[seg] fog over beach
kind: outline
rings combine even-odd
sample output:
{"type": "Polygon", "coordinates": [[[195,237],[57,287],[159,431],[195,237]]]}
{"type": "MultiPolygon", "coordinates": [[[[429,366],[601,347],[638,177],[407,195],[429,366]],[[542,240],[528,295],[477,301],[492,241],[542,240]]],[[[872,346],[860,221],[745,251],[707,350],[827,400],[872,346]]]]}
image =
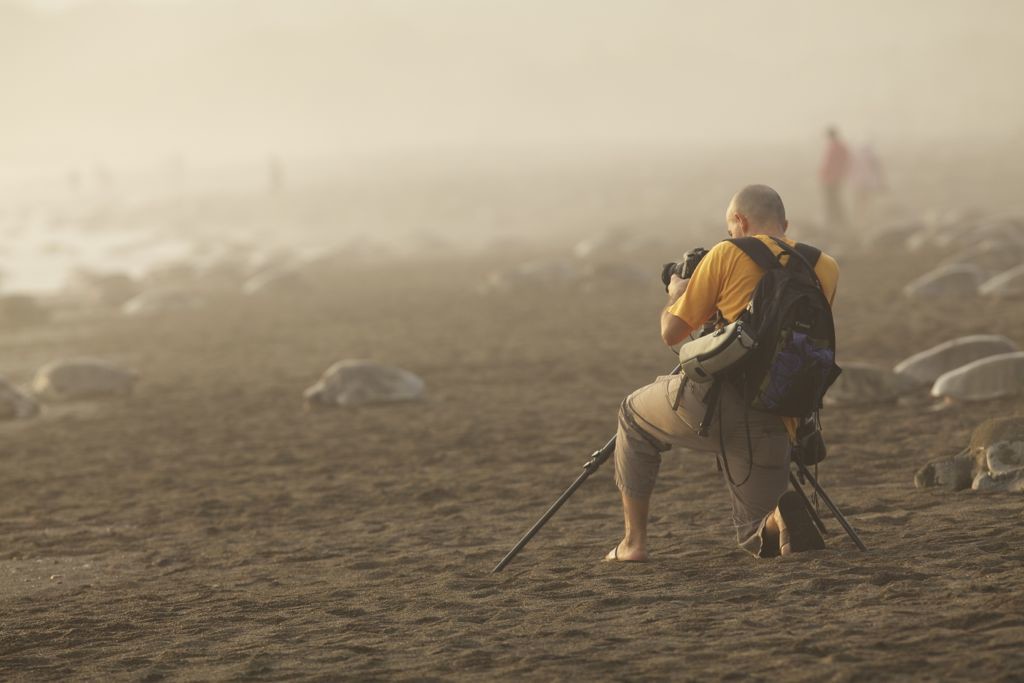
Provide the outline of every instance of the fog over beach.
{"type": "MultiPolygon", "coordinates": [[[[194,207],[200,197],[256,206],[275,163],[290,191],[286,233],[299,241],[327,220],[334,235],[401,236],[413,231],[491,234],[570,231],[574,240],[593,223],[566,225],[557,212],[577,203],[561,185],[575,185],[577,195],[617,193],[630,203],[660,204],[659,215],[678,224],[718,218],[720,196],[758,174],[774,176],[788,195],[807,193],[798,216],[817,211],[813,173],[822,127],[837,123],[852,141],[869,141],[883,151],[900,201],[922,210],[962,207],[925,205],[913,192],[934,190],[914,171],[921,166],[942,166],[943,182],[963,188],[960,204],[1020,205],[997,181],[1021,168],[1023,93],[1009,85],[1024,56],[1020,6],[1014,2],[868,3],[838,8],[801,3],[733,3],[728,9],[660,0],[640,3],[385,2],[124,0],[6,1],[0,4],[0,86],[5,94],[5,122],[0,132],[0,182],[9,211],[33,198],[117,214],[128,206],[173,200],[195,232],[224,231],[224,218],[194,207]],[[526,215],[499,216],[554,186],[556,195],[526,215]],[[497,189],[490,195],[464,186],[473,180],[497,189]]],[[[246,217],[234,217],[245,232],[254,229],[246,217]]]]}
{"type": "Polygon", "coordinates": [[[287,3],[264,0],[22,2],[4,1],[0,29],[6,111],[2,142],[6,165],[105,161],[142,163],[168,155],[230,163],[265,154],[347,158],[351,153],[412,149],[694,145],[809,143],[826,122],[835,122],[857,137],[871,136],[879,143],[933,143],[953,139],[1021,144],[1024,95],[1010,84],[1024,54],[1020,38],[1024,9],[1013,1],[909,3],[867,2],[841,7],[794,2],[737,2],[725,9],[692,2],[591,3],[578,0],[538,3],[403,0],[287,3]]]}

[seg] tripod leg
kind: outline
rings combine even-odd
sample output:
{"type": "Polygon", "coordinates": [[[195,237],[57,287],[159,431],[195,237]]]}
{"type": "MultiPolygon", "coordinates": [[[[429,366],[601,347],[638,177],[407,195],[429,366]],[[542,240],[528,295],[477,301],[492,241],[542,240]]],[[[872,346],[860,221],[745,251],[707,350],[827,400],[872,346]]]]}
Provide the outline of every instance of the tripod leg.
{"type": "Polygon", "coordinates": [[[814,507],[794,475],[790,472],[790,481],[801,499],[805,507],[810,514],[814,523],[822,534],[825,535],[828,533],[824,524],[814,507]]]}
{"type": "Polygon", "coordinates": [[[502,571],[505,567],[539,531],[591,474],[591,470],[584,470],[573,483],[549,508],[543,515],[493,569],[492,574],[502,571]]]}
{"type": "Polygon", "coordinates": [[[868,550],[861,540],[859,536],[811,473],[806,466],[796,460],[797,466],[803,476],[812,486],[831,511],[836,519],[838,521],[860,550],[864,551],[868,550]]]}
{"type": "MultiPolygon", "coordinates": [[[[547,522],[586,480],[592,474],[608,459],[613,455],[617,436],[613,436],[600,450],[594,452],[591,457],[583,466],[584,470],[576,479],[548,509],[542,516],[503,558],[492,571],[492,573],[501,572],[522,549],[540,530],[547,522]]],[[[669,374],[675,375],[680,373],[681,369],[679,364],[669,374]]]]}
{"type": "Polygon", "coordinates": [[[595,452],[584,466],[584,470],[577,478],[549,508],[542,516],[527,532],[520,540],[505,556],[492,571],[492,573],[500,572],[522,549],[586,480],[592,474],[599,468],[601,464],[611,456],[614,451],[616,437],[613,436],[601,450],[595,452]]]}

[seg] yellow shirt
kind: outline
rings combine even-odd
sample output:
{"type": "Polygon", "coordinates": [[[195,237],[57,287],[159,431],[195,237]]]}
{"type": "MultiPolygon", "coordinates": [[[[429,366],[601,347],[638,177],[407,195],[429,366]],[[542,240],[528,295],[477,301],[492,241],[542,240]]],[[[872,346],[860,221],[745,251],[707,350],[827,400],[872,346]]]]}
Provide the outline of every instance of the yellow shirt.
{"type": "MultiPolygon", "coordinates": [[[[692,329],[697,329],[706,322],[718,311],[730,322],[734,321],[748,304],[751,295],[764,271],[738,247],[726,240],[714,246],[701,261],[694,273],[683,295],[666,310],[681,319],[692,329]]],[[[838,279],[838,265],[832,257],[823,252],[814,268],[830,306],[834,300],[838,279]]],[[[771,238],[765,235],[755,235],[777,255],[783,251],[771,238]]],[[[782,418],[791,437],[795,438],[796,418],[782,418]]],[[[796,242],[787,238],[781,239],[792,247],[796,242]]],[[[780,263],[785,264],[790,256],[784,255],[780,263]]]]}

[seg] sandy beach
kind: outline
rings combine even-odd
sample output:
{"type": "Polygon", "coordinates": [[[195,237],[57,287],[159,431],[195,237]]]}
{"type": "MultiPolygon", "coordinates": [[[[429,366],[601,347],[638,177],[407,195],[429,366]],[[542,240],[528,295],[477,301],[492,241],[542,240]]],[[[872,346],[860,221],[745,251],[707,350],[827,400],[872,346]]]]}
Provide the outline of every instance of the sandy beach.
{"type": "MultiPolygon", "coordinates": [[[[928,403],[827,409],[822,415],[831,452],[819,475],[870,548],[862,554],[826,514],[828,550],[769,561],[754,561],[735,546],[725,491],[711,457],[683,452],[666,456],[652,506],[651,563],[618,565],[598,561],[621,534],[621,514],[609,466],[597,473],[502,574],[491,568],[574,477],[587,456],[614,432],[616,409],[624,394],[673,366],[673,356],[660,346],[654,321],[662,298],[654,259],[649,282],[479,294],[490,264],[484,259],[456,258],[423,263],[339,269],[297,295],[210,298],[205,309],[135,319],[103,313],[2,334],[2,371],[12,381],[25,381],[45,361],[74,354],[105,357],[140,371],[138,389],[128,398],[50,406],[35,420],[0,424],[0,677],[9,680],[125,679],[142,680],[553,680],[1020,680],[1024,655],[1024,538],[1021,495],[915,491],[912,474],[928,460],[957,452],[986,416],[1021,414],[1024,399],[1003,399],[931,412],[928,403]],[[410,369],[427,381],[426,401],[308,412],[301,393],[331,362],[346,357],[369,358],[410,369]]],[[[932,267],[942,254],[866,250],[844,256],[837,309],[841,359],[893,363],[940,340],[991,331],[1024,343],[1024,316],[978,300],[945,300],[941,306],[892,305],[906,280],[932,267]]]]}

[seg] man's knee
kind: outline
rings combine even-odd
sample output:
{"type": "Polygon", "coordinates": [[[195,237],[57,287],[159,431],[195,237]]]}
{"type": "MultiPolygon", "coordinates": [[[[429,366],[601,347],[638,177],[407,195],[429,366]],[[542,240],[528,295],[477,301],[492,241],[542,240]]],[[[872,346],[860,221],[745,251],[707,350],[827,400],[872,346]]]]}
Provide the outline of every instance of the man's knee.
{"type": "Polygon", "coordinates": [[[635,416],[629,403],[630,399],[630,396],[626,396],[620,404],[618,412],[618,423],[621,428],[626,429],[630,429],[635,422],[635,416]]]}
{"type": "Polygon", "coordinates": [[[620,430],[631,443],[637,443],[645,446],[644,450],[650,449],[657,455],[670,449],[672,445],[655,437],[643,424],[644,420],[635,410],[630,400],[632,395],[626,397],[620,405],[618,416],[620,430]]]}

